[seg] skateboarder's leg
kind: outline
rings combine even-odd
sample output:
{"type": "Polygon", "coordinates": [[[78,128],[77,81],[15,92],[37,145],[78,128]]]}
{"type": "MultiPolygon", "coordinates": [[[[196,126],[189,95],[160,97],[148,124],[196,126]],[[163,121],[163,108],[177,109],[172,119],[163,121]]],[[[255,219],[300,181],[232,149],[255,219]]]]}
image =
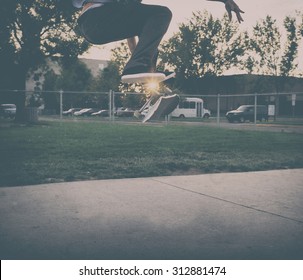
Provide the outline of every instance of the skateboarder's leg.
{"type": "Polygon", "coordinates": [[[112,3],[93,9],[85,13],[79,20],[79,24],[83,34],[88,41],[94,44],[103,44],[135,36],[139,37],[138,43],[133,53],[131,58],[125,67],[124,74],[129,74],[147,72],[153,72],[156,66],[156,62],[158,51],[158,47],[169,25],[172,15],[169,9],[163,6],[147,5],[136,3],[129,5],[120,5],[112,3]]]}
{"type": "Polygon", "coordinates": [[[138,33],[139,40],[137,46],[134,51],[131,58],[125,67],[123,74],[128,74],[139,73],[145,70],[144,72],[155,72],[158,54],[158,47],[162,39],[166,32],[172,17],[171,11],[167,8],[162,6],[158,6],[146,5],[142,4],[140,8],[140,16],[136,19],[140,20],[142,28],[138,33]]]}

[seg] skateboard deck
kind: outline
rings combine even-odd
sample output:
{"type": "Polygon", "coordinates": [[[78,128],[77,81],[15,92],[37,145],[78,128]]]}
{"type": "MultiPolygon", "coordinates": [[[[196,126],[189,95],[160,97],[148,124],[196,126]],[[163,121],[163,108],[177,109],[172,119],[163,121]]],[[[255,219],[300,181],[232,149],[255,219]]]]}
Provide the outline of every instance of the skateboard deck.
{"type": "Polygon", "coordinates": [[[170,114],[174,109],[178,106],[180,98],[177,94],[166,96],[161,96],[153,106],[151,106],[148,112],[144,118],[142,122],[144,123],[148,121],[161,119],[160,118],[170,114]]]}
{"type": "Polygon", "coordinates": [[[156,83],[160,83],[175,77],[177,75],[174,73],[170,74],[166,76],[164,73],[138,73],[140,74],[132,75],[123,75],[121,79],[122,83],[129,83],[129,84],[133,83],[137,83],[146,84],[151,82],[156,83]]]}

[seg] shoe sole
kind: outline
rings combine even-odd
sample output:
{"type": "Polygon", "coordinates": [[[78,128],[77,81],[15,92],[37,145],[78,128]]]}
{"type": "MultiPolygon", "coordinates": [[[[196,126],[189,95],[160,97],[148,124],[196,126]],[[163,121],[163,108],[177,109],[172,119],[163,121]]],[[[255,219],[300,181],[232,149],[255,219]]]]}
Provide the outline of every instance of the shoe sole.
{"type": "Polygon", "coordinates": [[[165,80],[166,79],[166,75],[162,73],[138,73],[140,74],[135,74],[123,75],[121,78],[122,83],[130,83],[128,84],[135,83],[141,83],[143,84],[153,82],[159,83],[165,80]]]}

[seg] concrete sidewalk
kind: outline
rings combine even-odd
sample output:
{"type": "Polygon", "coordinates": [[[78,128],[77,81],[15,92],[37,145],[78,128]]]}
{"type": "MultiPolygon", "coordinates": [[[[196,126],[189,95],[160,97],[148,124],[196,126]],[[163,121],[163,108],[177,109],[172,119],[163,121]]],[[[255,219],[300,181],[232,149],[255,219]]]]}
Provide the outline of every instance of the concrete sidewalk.
{"type": "Polygon", "coordinates": [[[213,174],[205,175],[80,182],[18,187],[0,188],[0,259],[251,259],[303,259],[303,169],[278,171],[243,173],[213,174]]]}

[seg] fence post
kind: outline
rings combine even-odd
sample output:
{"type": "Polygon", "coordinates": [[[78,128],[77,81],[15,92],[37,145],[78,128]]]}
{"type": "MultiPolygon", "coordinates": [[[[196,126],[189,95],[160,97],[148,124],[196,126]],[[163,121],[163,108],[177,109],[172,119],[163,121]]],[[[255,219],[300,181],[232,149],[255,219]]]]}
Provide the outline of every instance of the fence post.
{"type": "Polygon", "coordinates": [[[220,94],[218,94],[217,97],[217,124],[219,127],[220,123],[220,94]]]}
{"type": "Polygon", "coordinates": [[[60,119],[64,118],[63,117],[63,90],[60,90],[59,95],[60,93],[60,119]]]}
{"type": "Polygon", "coordinates": [[[254,96],[254,125],[258,124],[257,123],[257,93],[255,93],[254,96]]]}
{"type": "Polygon", "coordinates": [[[292,94],[291,96],[292,102],[292,117],[294,118],[295,117],[295,113],[296,99],[296,94],[292,94]]]}
{"type": "Polygon", "coordinates": [[[116,92],[112,91],[112,110],[113,108],[112,113],[112,121],[115,122],[115,93],[116,92]]]}
{"type": "Polygon", "coordinates": [[[111,123],[112,117],[112,92],[110,89],[109,94],[109,105],[108,103],[109,107],[109,120],[111,123]]]}

